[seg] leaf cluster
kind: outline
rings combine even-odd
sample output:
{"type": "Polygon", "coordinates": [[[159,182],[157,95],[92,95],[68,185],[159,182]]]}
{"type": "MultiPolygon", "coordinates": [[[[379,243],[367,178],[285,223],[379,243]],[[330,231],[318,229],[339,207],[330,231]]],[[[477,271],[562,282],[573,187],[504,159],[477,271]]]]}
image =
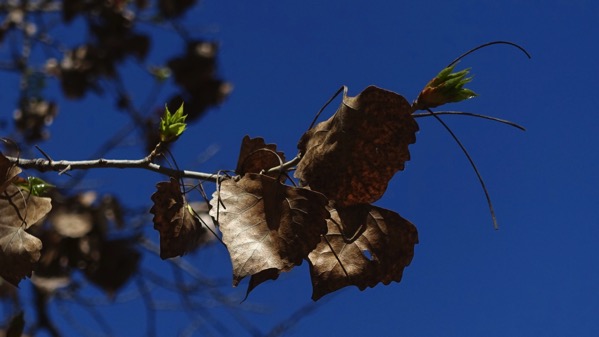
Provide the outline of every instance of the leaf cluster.
{"type": "MultiPolygon", "coordinates": [[[[280,274],[306,261],[310,264],[314,300],[346,286],[353,285],[362,290],[380,283],[400,282],[405,267],[411,262],[418,238],[415,226],[395,212],[371,205],[382,196],[395,173],[403,169],[409,157],[408,145],[414,143],[418,126],[412,115],[413,109],[406,99],[395,93],[371,86],[352,98],[345,91],[341,104],[333,116],[306,132],[298,143],[299,154],[295,175],[300,185],[286,184],[290,180],[283,166],[286,157],[272,144],[266,144],[262,138],[243,138],[235,176],[222,177],[210,201],[210,214],[215,220],[233,265],[233,285],[237,286],[242,279],[250,277],[247,294],[264,281],[277,279],[280,274]]],[[[189,212],[184,190],[176,178],[171,178],[170,182],[160,182],[152,197],[155,228],[161,233],[161,256],[165,258],[182,255],[194,249],[201,234],[199,220],[189,212]]]]}

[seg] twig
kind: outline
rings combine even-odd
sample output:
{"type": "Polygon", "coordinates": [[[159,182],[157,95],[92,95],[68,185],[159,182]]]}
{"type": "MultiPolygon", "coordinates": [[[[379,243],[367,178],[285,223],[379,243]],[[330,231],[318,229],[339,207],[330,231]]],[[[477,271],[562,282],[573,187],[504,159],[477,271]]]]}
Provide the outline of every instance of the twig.
{"type": "Polygon", "coordinates": [[[465,147],[458,138],[448,125],[438,116],[431,110],[427,109],[428,112],[448,131],[451,136],[456,142],[466,157],[474,171],[480,183],[486,198],[488,206],[492,219],[493,225],[496,230],[500,228],[499,227],[493,205],[488,190],[480,173],[472,158],[469,154],[465,147]]]}
{"type": "Polygon", "coordinates": [[[105,159],[74,161],[61,160],[59,161],[50,161],[46,159],[39,158],[35,159],[26,159],[11,157],[5,157],[12,163],[24,169],[35,169],[41,172],[51,171],[64,172],[68,170],[85,170],[101,168],[108,168],[131,169],[135,168],[148,170],[171,176],[198,179],[215,182],[218,180],[216,174],[184,170],[177,170],[154,163],[150,162],[148,158],[133,160],[105,159]]]}
{"type": "Polygon", "coordinates": [[[530,60],[531,56],[524,48],[517,44],[509,41],[494,41],[483,44],[471,49],[458,57],[450,63],[447,67],[449,67],[455,64],[468,55],[480,49],[485,48],[492,45],[502,44],[512,46],[518,49],[524,53],[530,60]]]}
{"type": "Polygon", "coordinates": [[[502,123],[519,129],[523,131],[527,131],[524,127],[516,123],[506,120],[490,116],[479,114],[466,112],[456,111],[431,111],[433,112],[419,113],[413,113],[412,115],[414,118],[434,116],[445,115],[460,115],[479,118],[486,119],[496,122],[502,123]]]}
{"type": "MultiPolygon", "coordinates": [[[[41,172],[54,171],[62,173],[71,170],[85,170],[103,168],[134,169],[144,169],[170,176],[184,178],[199,179],[204,181],[217,182],[228,177],[212,173],[208,173],[188,170],[179,170],[164,166],[151,162],[150,157],[132,160],[114,159],[102,159],[74,161],[62,160],[49,160],[44,158],[28,159],[6,156],[10,162],[24,169],[34,169],[41,172]]],[[[290,161],[264,171],[267,173],[290,169],[300,161],[299,155],[290,161]]]]}

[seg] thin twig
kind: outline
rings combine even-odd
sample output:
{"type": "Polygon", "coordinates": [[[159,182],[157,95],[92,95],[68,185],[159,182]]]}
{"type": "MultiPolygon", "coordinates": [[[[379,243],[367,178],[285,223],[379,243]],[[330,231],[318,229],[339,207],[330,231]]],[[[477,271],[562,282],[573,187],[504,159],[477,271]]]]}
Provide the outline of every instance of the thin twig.
{"type": "Polygon", "coordinates": [[[183,170],[178,170],[167,167],[151,162],[146,158],[134,160],[104,159],[73,161],[62,160],[58,161],[50,161],[46,159],[39,158],[35,159],[26,159],[11,157],[5,157],[12,163],[24,169],[35,169],[42,172],[51,171],[56,171],[58,172],[67,170],[85,170],[101,168],[138,169],[144,169],[170,176],[198,179],[215,182],[217,181],[217,175],[211,173],[183,170]]]}
{"type": "MultiPolygon", "coordinates": [[[[102,159],[76,161],[60,160],[49,160],[44,158],[28,159],[6,156],[10,162],[24,169],[34,169],[41,172],[54,171],[63,173],[70,170],[85,170],[103,168],[134,169],[144,169],[170,176],[184,178],[199,179],[205,181],[216,182],[227,178],[218,174],[201,172],[188,170],[179,170],[164,166],[151,162],[149,157],[131,160],[115,159],[102,159]]],[[[290,161],[264,171],[267,173],[287,170],[295,165],[300,161],[299,155],[290,161]]]]}
{"type": "Polygon", "coordinates": [[[317,113],[314,118],[308,129],[308,130],[312,129],[320,115],[329,104],[342,92],[344,92],[344,96],[345,96],[347,92],[347,87],[345,86],[340,87],[335,93],[321,108],[317,113]]]}
{"type": "Polygon", "coordinates": [[[488,205],[489,209],[492,219],[494,228],[497,230],[499,228],[494,209],[489,193],[482,177],[477,167],[465,147],[458,138],[455,134],[449,127],[440,117],[436,115],[429,109],[426,110],[448,131],[451,136],[456,142],[466,157],[474,171],[483,189],[488,205]]]}
{"type": "Polygon", "coordinates": [[[494,42],[490,42],[483,44],[471,49],[458,57],[450,63],[447,67],[449,67],[455,64],[468,55],[478,50],[492,45],[501,44],[509,45],[514,47],[518,49],[524,53],[530,60],[531,56],[524,48],[517,44],[509,41],[492,41],[494,42]]]}
{"type": "Polygon", "coordinates": [[[431,116],[431,114],[436,116],[443,115],[460,115],[480,118],[489,120],[505,124],[519,129],[523,131],[527,131],[524,127],[516,123],[506,120],[490,116],[479,114],[466,112],[456,111],[430,111],[432,112],[420,113],[414,113],[411,115],[415,118],[423,117],[427,117],[431,116]]]}

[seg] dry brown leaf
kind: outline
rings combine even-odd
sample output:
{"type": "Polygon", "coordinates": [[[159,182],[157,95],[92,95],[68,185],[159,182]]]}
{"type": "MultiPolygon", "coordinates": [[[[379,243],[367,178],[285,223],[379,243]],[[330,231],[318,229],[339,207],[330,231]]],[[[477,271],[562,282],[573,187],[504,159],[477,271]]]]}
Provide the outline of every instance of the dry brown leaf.
{"type": "Polygon", "coordinates": [[[0,192],[4,190],[7,186],[13,182],[13,180],[22,170],[18,167],[12,164],[4,155],[0,153],[0,192]]]}
{"type": "Polygon", "coordinates": [[[181,191],[179,181],[175,178],[171,177],[170,182],[161,182],[157,184],[157,191],[150,197],[154,204],[150,211],[154,216],[153,220],[155,229],[159,231],[160,235],[160,255],[162,259],[165,259],[183,255],[196,249],[203,240],[203,236],[206,235],[207,231],[198,220],[191,214],[184,196],[181,191]]]}
{"type": "Polygon", "coordinates": [[[230,179],[221,182],[220,192],[216,191],[211,202],[212,208],[209,214],[218,219],[224,242],[230,254],[233,266],[233,285],[236,286],[245,276],[252,275],[249,291],[259,284],[269,279],[276,279],[281,271],[287,271],[300,264],[314,248],[326,230],[326,220],[329,215],[325,207],[327,200],[322,194],[306,189],[287,186],[268,176],[256,174],[247,174],[238,180],[230,179]]]}
{"type": "Polygon", "coordinates": [[[336,209],[330,208],[331,218],[327,221],[328,231],[316,248],[309,254],[310,270],[313,287],[312,299],[316,300],[329,293],[353,284],[363,291],[366,287],[373,287],[380,282],[386,285],[393,281],[400,282],[403,270],[411,262],[414,252],[414,247],[418,240],[417,232],[415,226],[395,212],[369,205],[357,205],[351,207],[336,209]]]}
{"type": "Polygon", "coordinates": [[[111,296],[126,283],[138,270],[138,265],[141,254],[132,247],[133,243],[131,239],[122,239],[118,240],[111,240],[102,242],[99,250],[98,259],[88,264],[85,270],[85,274],[88,279],[108,293],[111,296]]]}
{"type": "MultiPolygon", "coordinates": [[[[242,141],[241,148],[236,170],[235,171],[238,175],[242,176],[247,173],[259,173],[263,170],[278,166],[286,161],[283,152],[276,152],[276,144],[265,144],[264,139],[262,138],[250,138],[249,136],[245,136],[242,141]]],[[[280,174],[276,173],[270,173],[269,176],[276,178],[280,174]]]]}
{"type": "Polygon", "coordinates": [[[405,161],[410,159],[408,145],[415,142],[415,136],[418,126],[411,114],[412,108],[405,98],[395,93],[372,86],[369,86],[357,96],[351,97],[344,95],[342,104],[331,118],[317,125],[302,136],[298,145],[302,158],[294,175],[312,189],[322,193],[342,207],[357,204],[369,204],[379,199],[386,190],[388,182],[398,170],[403,170],[405,161]]]}
{"type": "Polygon", "coordinates": [[[33,264],[39,260],[42,243],[39,239],[25,231],[32,225],[44,217],[51,209],[51,202],[50,198],[44,198],[30,195],[28,191],[19,189],[17,186],[8,184],[0,194],[0,276],[13,285],[17,286],[21,279],[27,276],[31,276],[33,264]]]}

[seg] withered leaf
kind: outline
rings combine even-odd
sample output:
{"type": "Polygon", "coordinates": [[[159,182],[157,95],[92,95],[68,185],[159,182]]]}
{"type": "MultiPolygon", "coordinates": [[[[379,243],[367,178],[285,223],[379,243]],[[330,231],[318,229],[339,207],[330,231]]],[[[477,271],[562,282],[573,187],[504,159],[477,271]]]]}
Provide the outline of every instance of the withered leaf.
{"type": "Polygon", "coordinates": [[[414,252],[414,247],[418,240],[417,232],[415,226],[395,212],[370,205],[356,205],[345,208],[330,209],[331,217],[327,222],[328,226],[328,231],[316,248],[309,254],[310,270],[313,287],[312,299],[316,300],[329,293],[353,284],[363,291],[366,287],[373,287],[380,282],[386,285],[393,281],[400,282],[404,268],[411,262],[414,252]]]}
{"type": "MultiPolygon", "coordinates": [[[[266,144],[263,138],[251,138],[247,135],[243,138],[236,170],[235,171],[238,175],[242,176],[247,173],[259,173],[263,170],[265,170],[279,165],[286,160],[283,153],[276,151],[276,144],[266,144]]],[[[267,174],[273,178],[277,178],[278,173],[267,174]]]]}
{"type": "Polygon", "coordinates": [[[325,207],[328,200],[321,194],[307,189],[287,186],[268,176],[249,173],[238,180],[230,179],[221,182],[220,193],[216,191],[211,202],[212,207],[210,214],[219,221],[221,231],[233,264],[233,285],[236,286],[245,276],[252,275],[248,292],[259,284],[269,279],[276,279],[281,271],[287,271],[300,264],[315,247],[326,230],[326,220],[329,215],[325,207]]]}
{"type": "Polygon", "coordinates": [[[170,182],[161,182],[156,185],[157,191],[150,197],[154,204],[150,211],[154,215],[153,220],[155,229],[159,231],[160,235],[160,255],[162,259],[165,259],[183,255],[197,248],[199,244],[203,241],[203,237],[207,232],[198,219],[193,216],[188,207],[189,207],[181,190],[179,182],[176,178],[171,177],[170,182]]]}
{"type": "Polygon", "coordinates": [[[111,295],[119,289],[137,272],[140,255],[133,247],[134,241],[130,239],[122,239],[118,240],[111,240],[102,242],[99,250],[98,259],[88,264],[85,270],[85,274],[88,279],[111,295]]]}
{"type": "Polygon", "coordinates": [[[22,170],[18,167],[12,164],[4,155],[0,153],[0,192],[4,190],[7,186],[13,182],[13,178],[15,178],[22,170]]]}
{"type": "Polygon", "coordinates": [[[0,194],[0,276],[13,285],[17,286],[21,279],[27,276],[31,276],[33,264],[39,260],[42,243],[39,239],[25,231],[27,229],[45,216],[51,209],[51,199],[30,195],[28,191],[20,189],[17,186],[8,184],[0,194]]]}
{"type": "Polygon", "coordinates": [[[302,136],[298,145],[302,158],[294,175],[312,189],[322,193],[342,207],[357,204],[369,204],[379,199],[386,190],[388,182],[398,170],[403,170],[405,161],[410,159],[408,145],[415,142],[415,136],[418,126],[411,114],[413,110],[405,98],[395,93],[371,86],[354,97],[349,97],[344,93],[343,101],[335,114],[329,119],[317,125],[302,136]]]}

